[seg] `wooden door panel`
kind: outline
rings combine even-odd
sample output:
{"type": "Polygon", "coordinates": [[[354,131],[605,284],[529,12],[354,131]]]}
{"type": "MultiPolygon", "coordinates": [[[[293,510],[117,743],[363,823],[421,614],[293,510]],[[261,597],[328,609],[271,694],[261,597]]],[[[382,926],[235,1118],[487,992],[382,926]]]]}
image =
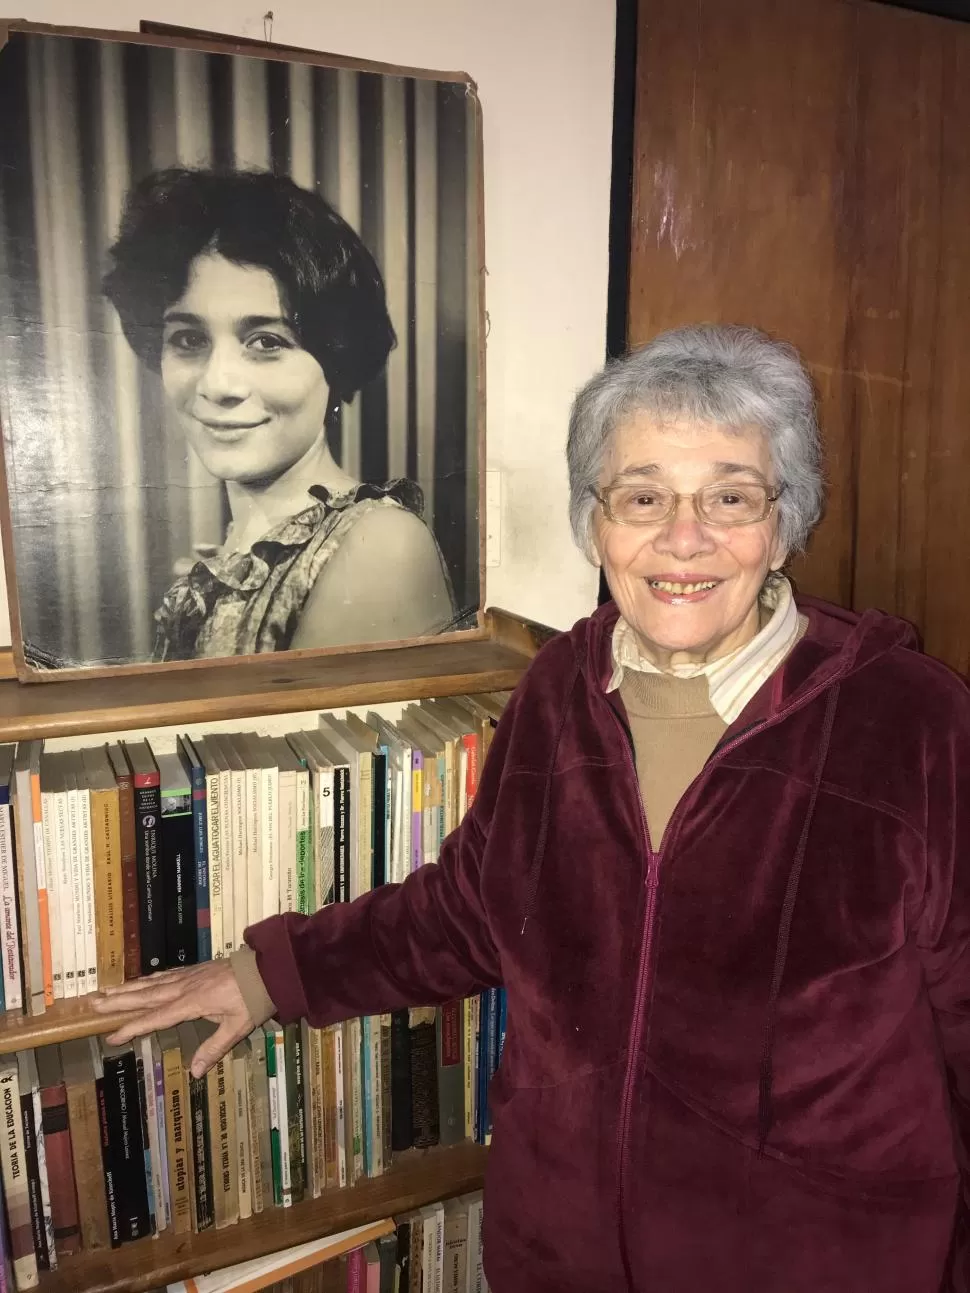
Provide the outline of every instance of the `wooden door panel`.
{"type": "Polygon", "coordinates": [[[970,362],[957,357],[970,347],[970,260],[968,256],[970,27],[879,5],[842,0],[640,0],[629,336],[636,345],[668,327],[701,320],[752,323],[795,343],[812,368],[818,389],[830,489],[827,513],[808,555],[794,566],[800,587],[850,606],[880,606],[913,620],[924,632],[927,648],[964,672],[970,668],[970,440],[959,408],[970,409],[970,362]]]}

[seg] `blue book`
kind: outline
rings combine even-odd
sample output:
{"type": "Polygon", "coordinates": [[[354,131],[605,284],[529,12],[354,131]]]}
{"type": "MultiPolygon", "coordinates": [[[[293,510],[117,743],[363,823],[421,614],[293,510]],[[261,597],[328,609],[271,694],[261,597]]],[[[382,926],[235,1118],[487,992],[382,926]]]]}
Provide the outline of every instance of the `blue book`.
{"type": "Polygon", "coordinates": [[[500,1064],[504,1046],[507,1028],[507,994],[505,988],[499,988],[498,993],[498,1026],[495,1061],[496,1072],[500,1064]]]}
{"type": "Polygon", "coordinates": [[[209,892],[209,859],[208,848],[206,771],[202,761],[192,741],[187,735],[177,740],[178,753],[191,784],[194,845],[197,940],[197,956],[199,962],[212,960],[210,897],[209,892]]]}

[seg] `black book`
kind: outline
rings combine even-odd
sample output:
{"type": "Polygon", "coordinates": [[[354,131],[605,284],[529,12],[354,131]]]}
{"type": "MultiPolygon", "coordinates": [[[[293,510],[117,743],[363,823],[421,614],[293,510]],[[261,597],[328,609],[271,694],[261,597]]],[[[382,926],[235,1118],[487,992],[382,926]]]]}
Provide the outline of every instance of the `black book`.
{"type": "Polygon", "coordinates": [[[421,1008],[410,1011],[410,1034],[413,1144],[417,1149],[435,1146],[439,1143],[439,1111],[437,1075],[436,1013],[434,1008],[421,1008]]]}
{"type": "Polygon", "coordinates": [[[51,1269],[42,1199],[33,1094],[33,1089],[37,1087],[36,1065],[32,1063],[33,1055],[29,1052],[18,1052],[18,1060],[22,1127],[32,1235],[38,1268],[45,1271],[51,1269]]]}
{"type": "Polygon", "coordinates": [[[150,1211],[147,1189],[141,1107],[138,1086],[136,1058],[133,1049],[105,1046],[103,1057],[103,1075],[96,1084],[102,1127],[102,1150],[112,1247],[151,1235],[150,1211]]]}
{"type": "Polygon", "coordinates": [[[396,1221],[396,1249],[395,1264],[400,1273],[400,1278],[398,1284],[399,1290],[408,1291],[410,1283],[411,1220],[406,1220],[396,1221]]]}
{"type": "Polygon", "coordinates": [[[196,1078],[189,1073],[192,1058],[202,1039],[198,1026],[190,1022],[178,1025],[177,1031],[188,1088],[191,1134],[192,1178],[194,1182],[193,1194],[195,1207],[194,1228],[200,1232],[214,1226],[214,1212],[211,1145],[209,1132],[208,1085],[206,1076],[196,1078]]]}
{"type": "Polygon", "coordinates": [[[165,906],[165,933],[166,963],[169,969],[197,963],[198,951],[196,908],[195,825],[193,817],[192,788],[189,775],[177,754],[161,754],[157,761],[160,780],[160,807],[161,821],[160,846],[165,906]]]}
{"type": "Polygon", "coordinates": [[[142,975],[162,969],[166,967],[165,910],[160,848],[160,828],[161,804],[159,771],[148,742],[141,740],[123,745],[132,772],[134,803],[142,975]]]}
{"type": "Polygon", "coordinates": [[[335,830],[334,837],[335,859],[335,880],[336,902],[350,902],[350,868],[349,855],[350,849],[351,809],[350,768],[345,766],[335,769],[334,777],[335,789],[335,830]]]}
{"type": "Polygon", "coordinates": [[[288,1137],[292,1202],[301,1202],[305,1196],[307,1173],[307,1151],[305,1125],[304,1064],[301,1029],[300,1023],[291,1023],[284,1027],[284,1040],[287,1117],[288,1126],[285,1133],[288,1137]]]}
{"type": "Polygon", "coordinates": [[[373,757],[373,843],[372,884],[375,889],[387,881],[387,816],[388,758],[384,747],[377,747],[373,757]]]}
{"type": "Polygon", "coordinates": [[[408,1009],[392,1012],[391,1021],[391,1146],[393,1152],[402,1152],[412,1147],[413,1141],[411,1050],[411,1037],[408,1009]]]}
{"type": "Polygon", "coordinates": [[[388,1234],[380,1238],[377,1242],[379,1258],[379,1287],[380,1293],[393,1293],[397,1245],[396,1235],[388,1234]]]}

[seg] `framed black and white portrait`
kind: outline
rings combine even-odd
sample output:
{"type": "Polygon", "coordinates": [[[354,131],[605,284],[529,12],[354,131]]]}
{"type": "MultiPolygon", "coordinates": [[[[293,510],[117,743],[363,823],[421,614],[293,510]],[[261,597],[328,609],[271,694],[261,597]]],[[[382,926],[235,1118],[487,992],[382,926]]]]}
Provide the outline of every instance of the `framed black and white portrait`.
{"type": "Polygon", "coordinates": [[[374,647],[481,630],[484,305],[480,112],[474,86],[465,75],[400,69],[261,46],[246,50],[218,40],[53,29],[12,22],[0,28],[0,422],[3,434],[3,536],[17,673],[28,680],[75,676],[78,671],[156,668],[277,652],[374,647]]]}

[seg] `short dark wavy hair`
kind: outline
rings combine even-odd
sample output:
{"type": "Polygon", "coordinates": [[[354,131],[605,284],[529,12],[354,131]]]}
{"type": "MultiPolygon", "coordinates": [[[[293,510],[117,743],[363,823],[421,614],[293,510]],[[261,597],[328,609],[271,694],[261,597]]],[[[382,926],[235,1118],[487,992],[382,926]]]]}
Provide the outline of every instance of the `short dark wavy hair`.
{"type": "Polygon", "coordinates": [[[301,188],[290,179],[265,172],[200,170],[172,167],[147,175],[128,193],[118,238],[109,252],[113,263],[103,279],[103,291],[117,310],[125,336],[138,357],[150,368],[159,370],[164,313],[186,290],[192,262],[201,254],[215,251],[234,263],[265,268],[274,276],[302,346],[319,361],[335,400],[348,401],[382,369],[397,339],[387,311],[383,280],[374,259],[352,228],[319,195],[301,188]]]}

